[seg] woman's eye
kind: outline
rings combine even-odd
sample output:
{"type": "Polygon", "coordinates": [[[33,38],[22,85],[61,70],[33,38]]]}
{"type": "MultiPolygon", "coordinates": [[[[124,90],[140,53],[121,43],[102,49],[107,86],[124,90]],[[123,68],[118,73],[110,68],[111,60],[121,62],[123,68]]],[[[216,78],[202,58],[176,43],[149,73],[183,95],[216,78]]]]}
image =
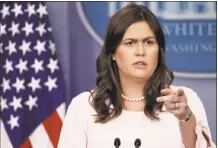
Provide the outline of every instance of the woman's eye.
{"type": "Polygon", "coordinates": [[[154,43],[154,41],[147,41],[147,45],[153,45],[154,43]]]}
{"type": "Polygon", "coordinates": [[[124,43],[128,46],[132,46],[136,43],[132,41],[130,42],[124,43]]]}

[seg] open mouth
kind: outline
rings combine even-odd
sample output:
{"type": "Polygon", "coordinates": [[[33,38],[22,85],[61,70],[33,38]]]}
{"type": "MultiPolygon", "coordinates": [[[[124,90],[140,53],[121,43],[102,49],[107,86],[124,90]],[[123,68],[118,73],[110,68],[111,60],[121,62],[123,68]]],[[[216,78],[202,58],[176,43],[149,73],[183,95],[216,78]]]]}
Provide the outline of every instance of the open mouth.
{"type": "Polygon", "coordinates": [[[143,61],[138,61],[136,62],[132,65],[136,68],[141,68],[139,69],[144,68],[145,68],[147,64],[143,61]]]}

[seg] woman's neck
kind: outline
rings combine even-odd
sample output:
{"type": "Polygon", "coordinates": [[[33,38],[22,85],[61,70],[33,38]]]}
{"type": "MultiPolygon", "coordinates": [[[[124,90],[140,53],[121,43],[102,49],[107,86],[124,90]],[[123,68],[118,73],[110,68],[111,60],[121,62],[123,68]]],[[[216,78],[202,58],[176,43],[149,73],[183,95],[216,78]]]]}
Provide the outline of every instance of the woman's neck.
{"type": "MultiPolygon", "coordinates": [[[[120,76],[120,81],[122,89],[122,91],[121,93],[127,97],[131,98],[135,98],[144,96],[144,88],[146,84],[146,80],[129,78],[123,77],[121,78],[120,76]]],[[[146,99],[145,97],[145,100],[137,101],[128,101],[124,99],[122,105],[124,110],[133,111],[143,111],[145,106],[146,99]]]]}
{"type": "Polygon", "coordinates": [[[122,79],[124,80],[121,79],[121,84],[122,90],[121,94],[122,92],[123,94],[124,95],[131,98],[135,98],[144,96],[144,93],[145,81],[140,80],[124,79],[126,80],[122,79]]]}

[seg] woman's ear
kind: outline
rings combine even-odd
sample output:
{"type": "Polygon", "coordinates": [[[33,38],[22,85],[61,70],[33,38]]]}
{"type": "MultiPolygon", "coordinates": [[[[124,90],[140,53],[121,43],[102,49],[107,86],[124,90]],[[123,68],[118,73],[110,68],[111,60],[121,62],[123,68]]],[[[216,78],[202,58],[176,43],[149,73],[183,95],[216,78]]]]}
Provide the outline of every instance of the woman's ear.
{"type": "Polygon", "coordinates": [[[116,61],[115,54],[112,54],[112,60],[115,61],[116,61]]]}

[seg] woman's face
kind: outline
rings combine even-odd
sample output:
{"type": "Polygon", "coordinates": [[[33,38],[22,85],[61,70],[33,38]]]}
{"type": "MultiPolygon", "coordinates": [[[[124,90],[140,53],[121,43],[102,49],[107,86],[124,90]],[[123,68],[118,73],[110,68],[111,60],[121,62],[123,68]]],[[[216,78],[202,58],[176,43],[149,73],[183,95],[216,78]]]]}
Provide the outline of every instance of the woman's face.
{"type": "Polygon", "coordinates": [[[158,60],[158,56],[159,46],[154,34],[146,21],[141,21],[139,22],[133,23],[132,25],[128,27],[121,42],[116,50],[115,54],[113,54],[112,59],[116,61],[118,68],[119,74],[121,78],[127,77],[132,77],[134,78],[148,80],[149,78],[154,72],[157,66],[158,60]]]}

